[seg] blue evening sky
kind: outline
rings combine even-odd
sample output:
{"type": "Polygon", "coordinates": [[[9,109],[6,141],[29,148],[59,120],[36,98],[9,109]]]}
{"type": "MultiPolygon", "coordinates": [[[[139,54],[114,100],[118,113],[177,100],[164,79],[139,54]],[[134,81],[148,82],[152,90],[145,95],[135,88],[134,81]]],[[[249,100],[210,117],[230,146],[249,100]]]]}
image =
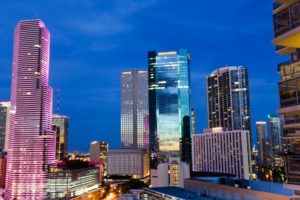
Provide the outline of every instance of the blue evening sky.
{"type": "Polygon", "coordinates": [[[228,65],[242,65],[248,67],[249,71],[252,124],[254,130],[255,120],[267,120],[267,114],[275,113],[278,106],[278,99],[277,82],[279,78],[277,71],[277,63],[289,58],[274,54],[274,48],[271,43],[273,36],[272,13],[272,0],[211,0],[207,1],[195,0],[68,0],[34,1],[30,0],[22,1],[0,0],[0,100],[9,100],[10,94],[10,89],[14,28],[19,20],[38,18],[42,19],[51,33],[51,40],[50,83],[54,90],[61,89],[61,114],[70,115],[69,150],[88,151],[90,140],[101,140],[109,142],[112,147],[119,147],[120,139],[120,107],[120,71],[131,69],[147,69],[147,51],[152,50],[163,51],[187,48],[191,55],[192,99],[196,112],[198,133],[207,126],[207,117],[205,83],[205,76],[216,68],[228,65]]]}

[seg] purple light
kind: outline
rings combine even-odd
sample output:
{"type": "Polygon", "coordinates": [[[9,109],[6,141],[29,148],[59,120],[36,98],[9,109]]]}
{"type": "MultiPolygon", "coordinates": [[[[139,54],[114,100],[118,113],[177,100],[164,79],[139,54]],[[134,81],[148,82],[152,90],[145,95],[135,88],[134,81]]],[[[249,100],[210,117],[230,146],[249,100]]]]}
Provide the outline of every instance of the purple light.
{"type": "Polygon", "coordinates": [[[55,161],[55,134],[52,130],[52,88],[48,86],[49,70],[49,62],[50,34],[44,24],[41,20],[28,20],[19,22],[15,30],[14,41],[13,64],[11,98],[10,125],[7,172],[6,181],[6,189],[5,200],[18,199],[45,199],[46,191],[45,193],[47,170],[47,165],[55,161]]]}

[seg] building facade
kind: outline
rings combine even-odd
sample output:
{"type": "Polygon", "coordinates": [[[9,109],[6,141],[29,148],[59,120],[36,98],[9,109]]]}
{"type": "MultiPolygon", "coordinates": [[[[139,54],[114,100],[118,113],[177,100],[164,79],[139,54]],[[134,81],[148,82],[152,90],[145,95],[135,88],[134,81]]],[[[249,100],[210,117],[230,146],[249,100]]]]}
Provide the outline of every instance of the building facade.
{"type": "Polygon", "coordinates": [[[90,168],[85,168],[73,170],[63,170],[53,171],[48,173],[46,190],[47,194],[47,199],[69,199],[80,196],[97,189],[99,186],[99,167],[88,167],[90,168]]]}
{"type": "Polygon", "coordinates": [[[47,165],[55,160],[55,133],[52,129],[52,98],[53,94],[52,89],[48,84],[49,74],[50,33],[41,20],[28,20],[19,22],[15,30],[14,39],[13,64],[12,74],[11,101],[9,145],[8,151],[5,199],[44,199],[46,194],[47,165]]]}
{"type": "Polygon", "coordinates": [[[284,139],[290,140],[290,147],[289,152],[292,153],[285,155],[285,166],[287,177],[287,182],[295,187],[300,191],[300,131],[300,101],[298,97],[299,96],[300,82],[300,75],[299,71],[300,67],[300,22],[299,24],[300,16],[300,4],[299,0],[290,1],[288,0],[274,0],[273,21],[274,19],[274,34],[275,36],[272,42],[276,47],[276,53],[286,55],[290,57],[289,62],[280,63],[278,66],[278,71],[281,77],[279,84],[280,108],[278,109],[278,113],[284,116],[283,133],[284,139]]]}
{"type": "MultiPolygon", "coordinates": [[[[249,130],[251,133],[251,122],[249,93],[248,72],[247,68],[240,66],[227,66],[214,70],[210,75],[206,77],[207,85],[208,118],[208,124],[209,128],[220,127],[225,128],[229,130],[249,130]]],[[[252,138],[250,141],[252,142],[252,138]]]]}
{"type": "Polygon", "coordinates": [[[181,161],[190,163],[191,159],[191,144],[190,137],[192,130],[191,124],[190,87],[190,56],[186,49],[181,49],[177,51],[165,52],[158,52],[154,51],[148,52],[148,69],[149,91],[149,117],[150,147],[150,163],[151,169],[157,169],[159,162],[168,163],[169,157],[180,157],[181,161]]]}
{"type": "Polygon", "coordinates": [[[101,141],[92,141],[90,145],[90,161],[93,162],[101,162],[103,167],[103,175],[106,175],[107,173],[107,156],[109,147],[108,143],[101,141]]]}
{"type": "Polygon", "coordinates": [[[272,162],[272,156],[270,139],[267,132],[267,122],[265,121],[260,121],[256,122],[256,132],[258,148],[258,162],[260,165],[267,166],[271,166],[272,162]]]}
{"type": "Polygon", "coordinates": [[[170,157],[168,163],[159,163],[157,167],[157,169],[151,169],[151,187],[169,187],[167,186],[176,187],[183,187],[184,185],[184,179],[189,178],[190,178],[190,165],[185,162],[180,161],[180,157],[170,157]]]}
{"type": "Polygon", "coordinates": [[[68,141],[69,123],[69,117],[64,115],[54,114],[53,113],[52,120],[52,124],[54,129],[56,133],[56,158],[57,160],[61,160],[67,156],[68,152],[68,141]]]}
{"type": "Polygon", "coordinates": [[[130,176],[137,179],[145,177],[149,175],[149,155],[146,150],[140,149],[111,149],[108,151],[107,162],[107,175],[110,176],[130,176]]]}
{"type": "Polygon", "coordinates": [[[0,150],[2,151],[6,151],[7,153],[8,145],[8,141],[9,129],[9,125],[10,107],[10,102],[0,102],[0,150]]]}
{"type": "Polygon", "coordinates": [[[268,124],[270,136],[271,151],[272,157],[272,166],[278,167],[282,167],[283,165],[283,161],[282,156],[281,156],[284,151],[284,147],[286,144],[283,139],[282,119],[282,118],[275,115],[268,115],[268,124]]]}
{"type": "Polygon", "coordinates": [[[5,180],[6,176],[7,162],[7,156],[6,152],[2,152],[0,155],[0,188],[5,188],[5,180]]]}
{"type": "Polygon", "coordinates": [[[147,143],[149,135],[144,126],[144,122],[145,118],[148,114],[148,76],[147,71],[141,70],[132,70],[128,71],[121,72],[121,148],[137,148],[148,149],[149,143],[147,143]]]}
{"type": "Polygon", "coordinates": [[[222,127],[209,129],[204,130],[204,134],[194,134],[192,138],[193,165],[193,171],[200,172],[206,172],[223,173],[235,176],[235,177],[240,178],[249,179],[251,172],[250,160],[251,156],[248,150],[250,145],[249,140],[249,131],[245,130],[224,131],[222,127]]]}

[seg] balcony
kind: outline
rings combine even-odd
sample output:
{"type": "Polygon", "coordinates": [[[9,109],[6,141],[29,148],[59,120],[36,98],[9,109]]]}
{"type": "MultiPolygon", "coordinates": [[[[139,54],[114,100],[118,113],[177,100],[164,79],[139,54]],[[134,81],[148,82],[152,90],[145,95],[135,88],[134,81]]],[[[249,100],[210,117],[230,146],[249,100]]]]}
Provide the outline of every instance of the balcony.
{"type": "Polygon", "coordinates": [[[282,81],[285,81],[293,78],[300,77],[300,61],[294,61],[296,62],[288,61],[286,62],[285,62],[278,64],[278,73],[281,75],[282,81]]]}
{"type": "Polygon", "coordinates": [[[299,48],[300,46],[300,3],[298,0],[297,2],[284,9],[277,13],[273,14],[274,25],[275,39],[273,40],[273,44],[279,46],[286,46],[294,48],[299,48]]]}
{"type": "Polygon", "coordinates": [[[283,46],[275,46],[276,52],[276,53],[286,55],[290,55],[296,52],[296,48],[287,47],[283,46]]]}
{"type": "Polygon", "coordinates": [[[274,0],[273,7],[273,14],[275,14],[287,8],[291,5],[297,2],[299,0],[274,0]]]}
{"type": "Polygon", "coordinates": [[[291,184],[300,185],[300,155],[288,155],[285,157],[286,173],[287,171],[288,184],[291,184]]]}

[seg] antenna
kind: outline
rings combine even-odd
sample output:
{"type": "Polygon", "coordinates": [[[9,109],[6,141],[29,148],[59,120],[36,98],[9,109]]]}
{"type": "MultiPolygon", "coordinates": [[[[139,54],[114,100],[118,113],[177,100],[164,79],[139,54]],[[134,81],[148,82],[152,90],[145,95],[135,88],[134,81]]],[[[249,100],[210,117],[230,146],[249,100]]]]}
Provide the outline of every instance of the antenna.
{"type": "Polygon", "coordinates": [[[59,89],[57,89],[57,114],[61,113],[60,112],[60,94],[61,90],[59,89]]]}

